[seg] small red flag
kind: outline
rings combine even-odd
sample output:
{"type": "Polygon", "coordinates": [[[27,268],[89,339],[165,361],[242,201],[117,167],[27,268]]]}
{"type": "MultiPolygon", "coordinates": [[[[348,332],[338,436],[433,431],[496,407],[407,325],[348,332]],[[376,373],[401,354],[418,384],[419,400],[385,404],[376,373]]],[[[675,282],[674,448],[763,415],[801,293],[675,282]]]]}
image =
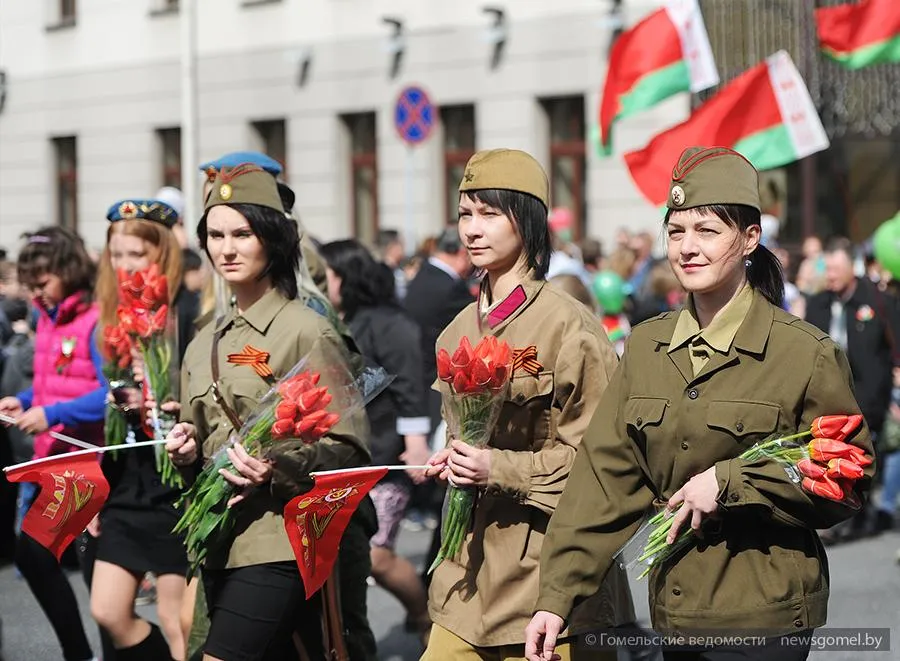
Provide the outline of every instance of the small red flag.
{"type": "Polygon", "coordinates": [[[95,455],[90,454],[71,457],[63,455],[38,464],[26,465],[5,473],[9,482],[34,482],[40,486],[40,493],[23,519],[22,530],[48,549],[59,559],[67,546],[83,532],[87,525],[100,510],[108,497],[110,489],[95,455]]]}
{"type": "Polygon", "coordinates": [[[308,599],[318,591],[329,577],[338,554],[340,541],[352,515],[362,500],[376,483],[387,474],[386,466],[363,470],[355,469],[314,476],[315,484],[310,491],[291,500],[284,509],[284,524],[295,555],[308,599]]]}

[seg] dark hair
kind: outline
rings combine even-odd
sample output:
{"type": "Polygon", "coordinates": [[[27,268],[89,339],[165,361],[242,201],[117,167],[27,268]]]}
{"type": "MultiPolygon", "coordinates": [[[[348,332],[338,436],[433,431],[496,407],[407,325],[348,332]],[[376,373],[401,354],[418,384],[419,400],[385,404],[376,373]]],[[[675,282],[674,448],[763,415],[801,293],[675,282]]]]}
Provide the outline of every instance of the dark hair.
{"type": "Polygon", "coordinates": [[[296,196],[293,190],[285,183],[280,181],[276,181],[279,196],[286,213],[291,216],[296,199],[296,196]]]}
{"type": "Polygon", "coordinates": [[[437,238],[435,245],[435,251],[450,254],[457,254],[462,248],[462,242],[460,238],[457,224],[443,230],[437,238]]]}
{"type": "Polygon", "coordinates": [[[202,267],[202,258],[196,251],[191,248],[184,248],[182,251],[182,267],[184,272],[200,270],[202,267]]]}
{"type": "MultiPolygon", "coordinates": [[[[784,277],[781,263],[773,253],[760,243],[757,247],[747,258],[751,263],[746,268],[746,276],[750,286],[764,296],[769,302],[778,307],[782,307],[784,299],[784,277]]],[[[738,204],[714,204],[698,207],[695,210],[701,213],[705,212],[717,217],[730,226],[742,232],[754,225],[760,225],[761,215],[759,210],[751,206],[738,204]]],[[[666,225],[673,210],[669,208],[665,217],[666,225]]]]}
{"type": "Polygon", "coordinates": [[[342,280],[340,287],[341,308],[346,318],[351,318],[360,308],[384,305],[396,305],[394,274],[388,266],[375,260],[367,249],[360,243],[352,238],[323,244],[320,248],[320,254],[327,264],[342,280]]]}
{"type": "Polygon", "coordinates": [[[25,235],[26,244],[18,256],[17,269],[19,282],[31,289],[43,274],[52,274],[58,276],[62,281],[65,297],[80,291],[90,292],[93,286],[96,268],[88,253],[80,236],[68,229],[56,226],[49,226],[25,235]]]}
{"type": "Polygon", "coordinates": [[[484,189],[463,192],[471,201],[479,201],[486,205],[499,210],[515,221],[522,239],[528,267],[534,271],[534,278],[541,281],[545,278],[549,265],[552,244],[549,230],[547,209],[539,199],[525,193],[500,189],[484,189]]]}
{"type": "MultiPolygon", "coordinates": [[[[253,204],[229,204],[228,206],[245,217],[253,233],[262,244],[268,259],[267,266],[259,277],[269,277],[274,287],[287,299],[294,299],[298,297],[297,273],[299,268],[301,255],[297,225],[283,213],[269,207],[253,204]]],[[[211,259],[207,244],[207,211],[202,217],[198,225],[197,232],[199,241],[207,255],[211,259]]]]}
{"type": "Polygon", "coordinates": [[[847,237],[837,236],[829,239],[826,244],[823,251],[826,253],[842,252],[846,254],[850,261],[853,262],[855,258],[854,249],[854,245],[847,237]]]}

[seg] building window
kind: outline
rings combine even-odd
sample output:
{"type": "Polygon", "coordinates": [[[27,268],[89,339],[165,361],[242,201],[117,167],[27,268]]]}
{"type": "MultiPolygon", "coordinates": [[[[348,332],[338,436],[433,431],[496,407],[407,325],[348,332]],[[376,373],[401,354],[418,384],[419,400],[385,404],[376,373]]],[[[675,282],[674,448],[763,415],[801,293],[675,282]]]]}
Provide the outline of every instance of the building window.
{"type": "Polygon", "coordinates": [[[163,186],[181,187],[181,132],[179,127],[172,128],[158,129],[157,133],[160,149],[161,177],[163,186]]]}
{"type": "Polygon", "coordinates": [[[76,137],[63,137],[52,139],[55,155],[56,179],[57,224],[76,232],[78,228],[77,207],[77,162],[76,137]]]}
{"type": "Polygon", "coordinates": [[[378,229],[378,219],[376,125],[376,114],[372,112],[342,116],[349,136],[353,236],[366,245],[375,246],[378,229]]]}
{"type": "Polygon", "coordinates": [[[443,127],[444,143],[444,171],[446,208],[447,212],[446,221],[451,224],[457,220],[459,195],[458,188],[463,176],[466,164],[475,151],[475,113],[473,105],[445,106],[440,109],[440,119],[443,127]]]}
{"type": "Polygon", "coordinates": [[[256,135],[258,146],[261,151],[280,163],[283,169],[282,178],[286,180],[287,170],[287,162],[286,157],[287,153],[286,124],[284,119],[253,121],[252,126],[256,135]]]}
{"type": "Polygon", "coordinates": [[[60,0],[60,23],[74,23],[76,19],[76,0],[60,0]]]}
{"type": "Polygon", "coordinates": [[[583,95],[545,99],[541,102],[548,119],[550,143],[550,192],[551,202],[554,207],[566,207],[570,209],[575,219],[574,238],[578,239],[584,236],[586,231],[586,160],[585,131],[585,105],[583,95]]]}

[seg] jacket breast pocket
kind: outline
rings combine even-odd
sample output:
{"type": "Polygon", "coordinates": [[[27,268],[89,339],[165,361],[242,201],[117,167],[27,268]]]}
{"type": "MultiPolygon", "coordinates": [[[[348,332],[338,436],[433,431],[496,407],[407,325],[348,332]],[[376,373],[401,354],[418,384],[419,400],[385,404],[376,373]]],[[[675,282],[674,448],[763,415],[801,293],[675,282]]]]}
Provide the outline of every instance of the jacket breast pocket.
{"type": "Polygon", "coordinates": [[[765,439],[777,430],[780,414],[780,408],[777,404],[764,402],[733,400],[719,400],[710,402],[707,414],[707,427],[726,433],[742,444],[747,446],[765,439]]]}
{"type": "Polygon", "coordinates": [[[658,433],[664,418],[666,409],[669,403],[668,399],[649,397],[630,397],[625,403],[623,414],[627,432],[646,456],[648,440],[652,440],[658,433]]]}
{"type": "Polygon", "coordinates": [[[502,409],[497,427],[498,432],[494,436],[492,445],[500,449],[525,450],[540,449],[550,438],[552,430],[551,419],[554,391],[554,376],[552,371],[544,371],[535,376],[528,374],[516,375],[511,379],[509,397],[502,409]]]}

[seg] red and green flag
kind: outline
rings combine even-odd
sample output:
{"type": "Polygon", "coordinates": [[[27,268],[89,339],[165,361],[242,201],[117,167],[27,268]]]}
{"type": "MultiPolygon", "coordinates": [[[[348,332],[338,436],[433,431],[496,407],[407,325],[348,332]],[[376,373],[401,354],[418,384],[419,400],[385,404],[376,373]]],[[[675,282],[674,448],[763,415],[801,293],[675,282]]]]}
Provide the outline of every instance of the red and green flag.
{"type": "Polygon", "coordinates": [[[850,69],[857,69],[881,63],[900,62],[900,0],[864,0],[860,2],[816,9],[815,16],[820,47],[827,56],[850,69]]]}
{"type": "Polygon", "coordinates": [[[655,11],[618,37],[611,52],[606,80],[601,101],[599,122],[601,151],[608,156],[612,149],[612,126],[615,121],[647,109],[679,92],[698,92],[718,84],[719,79],[698,0],[669,0],[665,6],[655,11]]]}
{"type": "Polygon", "coordinates": [[[805,84],[790,57],[785,51],[779,51],[732,81],[694,112],[688,120],[654,137],[645,148],[625,154],[625,160],[633,179],[646,198],[657,207],[663,206],[667,200],[672,169],[684,149],[691,146],[725,146],[739,152],[751,161],[758,170],[765,170],[781,166],[828,148],[829,142],[805,84]]]}

